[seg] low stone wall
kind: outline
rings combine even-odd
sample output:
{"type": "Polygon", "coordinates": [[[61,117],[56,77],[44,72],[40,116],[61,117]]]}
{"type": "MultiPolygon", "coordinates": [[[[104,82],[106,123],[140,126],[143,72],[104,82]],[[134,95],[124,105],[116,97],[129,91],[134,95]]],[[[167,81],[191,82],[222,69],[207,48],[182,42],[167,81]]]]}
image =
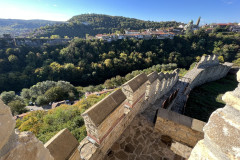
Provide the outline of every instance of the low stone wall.
{"type": "Polygon", "coordinates": [[[203,127],[206,123],[177,113],[161,108],[160,108],[158,112],[157,118],[155,126],[155,130],[159,131],[161,133],[170,137],[174,140],[178,142],[182,143],[191,147],[194,147],[199,140],[203,139],[203,127]]]}
{"type": "MultiPolygon", "coordinates": [[[[192,151],[191,155],[189,160],[200,160],[204,159],[219,160],[236,160],[240,159],[240,137],[239,139],[240,131],[240,93],[240,83],[234,91],[225,93],[222,99],[226,102],[226,106],[223,108],[217,109],[210,117],[208,122],[203,129],[204,131],[204,139],[198,142],[192,151]]],[[[237,74],[237,79],[239,83],[240,81],[240,70],[237,74]]]]}
{"type": "Polygon", "coordinates": [[[55,160],[64,160],[70,158],[72,154],[76,149],[78,147],[79,143],[76,138],[72,135],[68,129],[64,129],[60,131],[45,144],[44,147],[45,147],[49,150],[51,155],[52,155],[55,160]]]}

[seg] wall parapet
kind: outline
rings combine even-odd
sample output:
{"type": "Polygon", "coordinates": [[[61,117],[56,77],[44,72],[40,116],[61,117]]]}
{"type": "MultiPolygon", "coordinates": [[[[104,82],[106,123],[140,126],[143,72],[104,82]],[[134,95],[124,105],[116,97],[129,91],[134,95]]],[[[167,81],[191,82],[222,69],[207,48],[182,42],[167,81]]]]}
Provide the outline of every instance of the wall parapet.
{"type": "Polygon", "coordinates": [[[210,55],[206,56],[202,56],[200,60],[196,65],[196,68],[204,68],[214,66],[219,64],[218,56],[216,55],[210,55]]]}
{"type": "Polygon", "coordinates": [[[178,74],[179,70],[176,70],[172,73],[160,73],[154,72],[148,75],[144,73],[140,74],[127,82],[121,86],[121,88],[109,95],[99,102],[90,108],[82,114],[86,127],[88,136],[80,144],[79,149],[80,155],[82,159],[92,159],[97,156],[99,160],[100,159],[107,154],[108,151],[114,143],[117,140],[132,121],[135,116],[146,109],[149,105],[154,103],[156,99],[162,96],[170,90],[177,83],[178,79],[178,74]],[[90,148],[90,152],[85,148],[90,148]],[[159,94],[160,91],[163,94],[159,94]]]}
{"type": "Polygon", "coordinates": [[[155,126],[155,130],[156,130],[162,133],[160,134],[166,135],[170,137],[174,140],[192,147],[196,145],[196,144],[199,140],[203,139],[203,128],[206,123],[177,113],[175,112],[170,111],[166,109],[160,108],[158,112],[157,118],[155,126]]]}
{"type": "Polygon", "coordinates": [[[45,144],[44,143],[44,147],[48,149],[55,160],[62,160],[69,159],[74,151],[78,147],[79,143],[75,137],[71,134],[69,130],[65,128],[66,129],[64,129],[60,131],[45,144]]]}

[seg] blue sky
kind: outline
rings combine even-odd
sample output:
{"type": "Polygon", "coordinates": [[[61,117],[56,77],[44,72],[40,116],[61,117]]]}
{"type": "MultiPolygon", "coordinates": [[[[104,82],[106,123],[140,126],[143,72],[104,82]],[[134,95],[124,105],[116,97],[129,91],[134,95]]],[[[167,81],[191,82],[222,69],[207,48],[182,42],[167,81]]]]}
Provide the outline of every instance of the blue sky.
{"type": "Polygon", "coordinates": [[[0,18],[25,19],[45,19],[50,20],[65,21],[69,19],[73,16],[85,13],[95,13],[129,17],[141,19],[145,20],[160,21],[166,21],[175,20],[181,22],[189,22],[192,18],[195,23],[197,19],[200,15],[202,18],[201,24],[207,23],[218,22],[216,23],[224,22],[240,22],[240,0],[0,0],[0,18]]]}

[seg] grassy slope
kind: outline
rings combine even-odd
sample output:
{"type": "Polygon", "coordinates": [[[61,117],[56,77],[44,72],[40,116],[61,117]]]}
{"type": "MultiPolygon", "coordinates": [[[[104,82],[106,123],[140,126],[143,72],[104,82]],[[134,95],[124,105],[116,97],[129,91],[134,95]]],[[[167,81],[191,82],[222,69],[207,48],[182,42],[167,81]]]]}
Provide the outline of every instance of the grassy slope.
{"type": "Polygon", "coordinates": [[[187,102],[185,113],[187,116],[201,120],[207,122],[211,114],[211,113],[217,109],[225,106],[225,104],[222,100],[222,96],[225,92],[234,90],[237,86],[236,76],[234,75],[227,75],[226,77],[219,80],[202,85],[196,88],[190,93],[189,98],[187,102]]]}

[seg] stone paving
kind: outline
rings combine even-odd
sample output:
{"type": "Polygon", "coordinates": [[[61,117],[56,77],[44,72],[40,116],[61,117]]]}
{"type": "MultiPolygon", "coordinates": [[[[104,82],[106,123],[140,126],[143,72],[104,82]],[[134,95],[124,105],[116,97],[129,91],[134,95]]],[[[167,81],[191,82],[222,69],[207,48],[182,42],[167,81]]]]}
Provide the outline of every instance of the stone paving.
{"type": "Polygon", "coordinates": [[[177,155],[170,149],[171,146],[172,145],[162,141],[162,135],[158,132],[154,132],[154,127],[152,123],[148,121],[145,117],[141,115],[137,115],[130,125],[127,128],[122,135],[111,148],[108,154],[105,158],[105,160],[180,160],[184,159],[177,155]]]}

